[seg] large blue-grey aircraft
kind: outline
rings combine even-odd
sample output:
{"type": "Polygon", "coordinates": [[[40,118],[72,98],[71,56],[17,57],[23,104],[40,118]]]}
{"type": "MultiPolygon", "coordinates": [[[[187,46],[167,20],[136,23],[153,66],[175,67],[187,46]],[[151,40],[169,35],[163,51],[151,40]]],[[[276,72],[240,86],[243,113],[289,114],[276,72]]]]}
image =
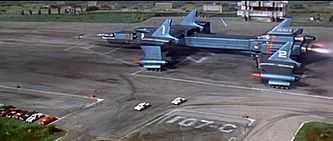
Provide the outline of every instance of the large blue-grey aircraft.
{"type": "Polygon", "coordinates": [[[296,61],[300,58],[301,55],[307,51],[310,44],[316,38],[313,36],[303,34],[303,29],[294,29],[290,27],[291,18],[284,18],[283,21],[264,34],[256,36],[230,35],[211,33],[210,30],[210,23],[196,20],[197,12],[194,10],[186,16],[184,18],[179,24],[171,25],[172,19],[168,18],[158,27],[142,27],[136,28],[134,32],[125,32],[103,33],[98,35],[110,43],[133,44],[141,47],[144,53],[144,57],[139,62],[146,70],[161,70],[168,62],[163,52],[171,45],[181,46],[185,46],[193,48],[221,49],[226,50],[231,50],[250,53],[255,59],[258,73],[255,73],[254,76],[258,77],[270,86],[277,88],[289,88],[293,82],[297,81],[301,78],[293,72],[303,64],[296,61]]]}

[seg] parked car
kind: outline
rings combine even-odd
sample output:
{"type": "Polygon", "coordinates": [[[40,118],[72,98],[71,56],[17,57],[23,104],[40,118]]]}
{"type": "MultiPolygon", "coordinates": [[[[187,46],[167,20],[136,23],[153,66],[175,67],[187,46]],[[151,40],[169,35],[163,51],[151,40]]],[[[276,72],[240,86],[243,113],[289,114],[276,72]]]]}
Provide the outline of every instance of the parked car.
{"type": "Polygon", "coordinates": [[[18,110],[15,114],[10,117],[14,119],[18,119],[18,120],[23,117],[27,112],[28,114],[28,111],[20,110],[18,110]]]}
{"type": "Polygon", "coordinates": [[[34,111],[29,112],[29,111],[23,115],[20,117],[19,116],[19,120],[21,120],[26,121],[27,119],[28,118],[34,114],[38,112],[34,111]]]}
{"type": "Polygon", "coordinates": [[[11,111],[15,109],[1,109],[0,112],[0,117],[6,117],[6,115],[10,113],[11,112],[13,112],[11,111]]]}
{"type": "Polygon", "coordinates": [[[141,111],[151,106],[151,104],[147,102],[143,102],[141,103],[140,103],[134,107],[134,110],[139,111],[141,111]]]}
{"type": "Polygon", "coordinates": [[[183,97],[178,97],[176,98],[170,102],[175,105],[179,105],[187,101],[188,100],[183,97]]]}
{"type": "Polygon", "coordinates": [[[26,123],[27,122],[31,123],[45,116],[43,113],[35,113],[33,114],[29,117],[26,119],[26,123]]]}
{"type": "Polygon", "coordinates": [[[46,116],[40,119],[38,123],[41,125],[48,125],[48,124],[53,122],[59,119],[58,117],[49,115],[46,115],[46,116]]]}
{"type": "Polygon", "coordinates": [[[7,114],[3,115],[8,118],[12,118],[13,114],[14,115],[18,112],[20,111],[18,110],[14,109],[12,110],[8,110],[7,114]]]}

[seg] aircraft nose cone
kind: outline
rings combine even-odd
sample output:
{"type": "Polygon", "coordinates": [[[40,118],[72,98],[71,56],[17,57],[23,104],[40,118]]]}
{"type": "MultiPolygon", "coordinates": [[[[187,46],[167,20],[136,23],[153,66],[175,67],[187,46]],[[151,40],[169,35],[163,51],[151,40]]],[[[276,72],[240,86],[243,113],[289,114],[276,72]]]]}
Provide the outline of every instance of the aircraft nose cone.
{"type": "Polygon", "coordinates": [[[298,81],[302,78],[300,76],[295,76],[295,81],[298,81]]]}

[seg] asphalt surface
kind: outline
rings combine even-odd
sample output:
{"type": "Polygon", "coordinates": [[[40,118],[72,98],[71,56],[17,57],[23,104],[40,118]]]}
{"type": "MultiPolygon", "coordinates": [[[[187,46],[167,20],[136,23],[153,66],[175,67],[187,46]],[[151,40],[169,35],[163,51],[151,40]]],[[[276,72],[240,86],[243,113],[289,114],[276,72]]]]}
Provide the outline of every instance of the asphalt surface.
{"type": "MultiPolygon", "coordinates": [[[[290,90],[280,90],[267,87],[260,82],[251,78],[251,74],[254,70],[254,63],[249,56],[245,54],[241,55],[203,50],[196,51],[185,49],[176,50],[178,63],[163,72],[151,72],[143,70],[132,62],[144,56],[140,49],[129,49],[112,46],[96,37],[96,33],[133,29],[141,25],[157,25],[161,23],[161,18],[154,18],[143,23],[133,24],[56,23],[0,22],[0,103],[11,104],[23,109],[34,110],[61,117],[55,124],[68,130],[68,134],[61,140],[89,140],[104,138],[134,141],[141,140],[161,141],[168,140],[187,140],[196,141],[211,140],[234,141],[256,141],[261,140],[272,141],[291,140],[302,122],[311,120],[332,121],[333,113],[332,88],[330,84],[333,80],[332,54],[310,54],[305,61],[306,65],[304,69],[303,79],[290,90]],[[142,101],[147,101],[153,104],[146,111],[138,112],[133,110],[134,106],[142,101]],[[189,101],[179,106],[171,105],[169,101],[178,96],[186,97],[189,101]],[[83,39],[76,38],[80,33],[84,33],[83,39]],[[91,96],[96,96],[99,100],[94,100],[91,96]],[[15,88],[18,84],[22,88],[15,88]]],[[[225,19],[227,27],[220,23],[218,18],[208,20],[215,21],[213,27],[214,31],[224,31],[237,34],[243,33],[250,35],[263,33],[271,28],[273,24],[251,22],[247,23],[225,19]]],[[[333,45],[329,39],[333,33],[333,29],[320,27],[306,27],[306,31],[319,37],[315,44],[324,46],[333,50],[333,45]]]]}

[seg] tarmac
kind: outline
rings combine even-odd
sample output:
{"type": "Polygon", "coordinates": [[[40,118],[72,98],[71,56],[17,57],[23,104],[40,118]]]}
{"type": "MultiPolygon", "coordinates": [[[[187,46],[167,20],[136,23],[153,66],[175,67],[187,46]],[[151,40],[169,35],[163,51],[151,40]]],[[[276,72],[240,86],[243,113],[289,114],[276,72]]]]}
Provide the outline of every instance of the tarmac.
{"type": "MultiPolygon", "coordinates": [[[[255,63],[249,55],[203,50],[192,50],[181,48],[175,50],[177,63],[162,72],[153,72],[144,70],[137,65],[133,64],[133,60],[143,58],[143,52],[139,49],[127,48],[110,45],[97,37],[96,33],[129,30],[143,25],[148,26],[156,26],[160,24],[163,18],[153,18],[142,23],[132,24],[82,23],[62,23],[50,22],[46,23],[28,22],[0,22],[0,103],[15,105],[21,109],[34,110],[60,117],[54,124],[69,131],[61,140],[71,141],[76,140],[89,141],[95,139],[109,139],[131,141],[185,141],[208,141],[212,140],[229,141],[288,141],[292,139],[300,125],[306,121],[323,121],[332,122],[333,112],[333,88],[329,82],[333,82],[333,67],[332,54],[326,54],[310,53],[304,60],[305,66],[302,80],[289,90],[284,90],[269,88],[259,81],[251,79],[251,74],[255,69],[255,63]],[[134,111],[134,105],[147,100],[153,106],[141,112],[134,111]],[[189,101],[179,106],[171,105],[169,101],[178,96],[186,97],[189,101]],[[84,34],[82,39],[76,38],[80,33],[84,34]]],[[[269,30],[275,23],[268,23],[246,22],[224,19],[227,27],[216,18],[208,19],[213,22],[213,32],[225,32],[237,34],[255,35],[269,30]]],[[[317,27],[305,27],[305,31],[318,37],[314,44],[333,50],[333,44],[330,40],[333,34],[333,28],[317,27]]],[[[177,23],[179,18],[174,18],[177,23]]]]}

